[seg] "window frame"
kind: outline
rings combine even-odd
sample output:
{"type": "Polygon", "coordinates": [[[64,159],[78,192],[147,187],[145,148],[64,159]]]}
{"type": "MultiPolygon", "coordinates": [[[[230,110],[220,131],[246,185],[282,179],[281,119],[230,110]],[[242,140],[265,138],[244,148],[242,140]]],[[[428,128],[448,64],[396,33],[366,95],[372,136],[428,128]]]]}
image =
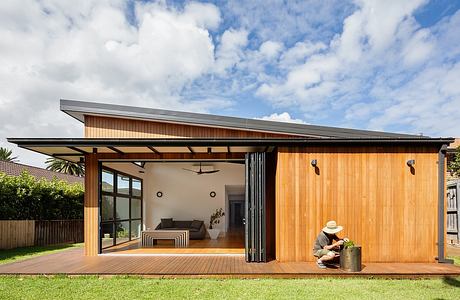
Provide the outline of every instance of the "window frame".
{"type": "Polygon", "coordinates": [[[144,190],[143,179],[112,168],[101,165],[100,171],[99,198],[99,229],[100,233],[99,242],[101,251],[115,246],[139,239],[141,237],[133,238],[131,237],[132,233],[132,221],[140,221],[141,227],[143,223],[143,192],[144,190]],[[109,196],[113,197],[113,220],[102,220],[102,200],[103,196],[109,196]],[[116,219],[117,207],[117,198],[128,198],[129,204],[129,219],[116,219]],[[117,223],[121,223],[124,222],[128,222],[128,240],[117,244],[117,223]],[[102,191],[102,173],[105,171],[109,172],[113,174],[113,181],[114,183],[112,192],[102,191]],[[103,232],[102,231],[103,225],[112,224],[112,231],[113,241],[111,246],[102,247],[103,232]],[[129,194],[124,194],[118,193],[118,175],[124,176],[129,178],[129,194]],[[131,209],[132,205],[132,199],[140,200],[140,218],[132,218],[132,213],[131,209]],[[140,196],[133,195],[133,189],[132,187],[133,179],[137,180],[141,183],[140,196]]]}

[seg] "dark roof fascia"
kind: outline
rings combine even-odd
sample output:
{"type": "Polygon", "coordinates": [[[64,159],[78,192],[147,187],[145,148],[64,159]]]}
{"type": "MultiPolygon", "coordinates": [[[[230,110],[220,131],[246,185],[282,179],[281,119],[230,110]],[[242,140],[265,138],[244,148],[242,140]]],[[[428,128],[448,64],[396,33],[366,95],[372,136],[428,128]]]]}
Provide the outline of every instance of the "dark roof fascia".
{"type": "Polygon", "coordinates": [[[226,138],[218,139],[194,139],[190,138],[174,139],[103,139],[81,138],[7,138],[8,142],[14,143],[23,147],[47,147],[72,146],[76,147],[80,146],[93,147],[122,146],[132,147],[141,146],[163,146],[167,147],[182,146],[275,146],[298,146],[331,145],[342,146],[353,145],[418,145],[425,144],[446,145],[453,142],[454,138],[369,138],[335,139],[313,138],[280,138],[258,139],[230,139],[226,138]]]}
{"type": "Polygon", "coordinates": [[[84,123],[84,115],[95,115],[108,116],[120,118],[137,119],[164,122],[178,124],[185,124],[199,126],[225,128],[250,131],[256,131],[305,136],[337,138],[390,137],[419,137],[416,135],[403,134],[332,127],[290,123],[251,119],[205,114],[156,109],[90,102],[60,99],[60,110],[80,121],[84,123]]]}

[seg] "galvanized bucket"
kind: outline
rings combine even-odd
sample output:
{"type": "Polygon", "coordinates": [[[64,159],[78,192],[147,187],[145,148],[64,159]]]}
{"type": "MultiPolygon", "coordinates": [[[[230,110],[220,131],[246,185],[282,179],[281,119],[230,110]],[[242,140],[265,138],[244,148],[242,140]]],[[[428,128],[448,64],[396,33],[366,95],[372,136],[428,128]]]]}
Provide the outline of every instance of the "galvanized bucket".
{"type": "Polygon", "coordinates": [[[353,246],[353,247],[342,249],[340,253],[340,268],[346,271],[353,272],[358,272],[362,270],[361,257],[361,246],[353,246]]]}

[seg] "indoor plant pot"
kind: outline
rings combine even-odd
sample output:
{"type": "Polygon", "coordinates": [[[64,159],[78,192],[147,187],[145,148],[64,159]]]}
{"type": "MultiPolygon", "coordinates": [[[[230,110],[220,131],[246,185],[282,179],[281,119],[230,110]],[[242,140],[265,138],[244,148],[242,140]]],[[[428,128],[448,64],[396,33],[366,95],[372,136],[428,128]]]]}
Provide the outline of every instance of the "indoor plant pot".
{"type": "Polygon", "coordinates": [[[214,240],[217,239],[220,233],[220,229],[207,229],[208,235],[209,233],[210,238],[214,240]]]}
{"type": "Polygon", "coordinates": [[[220,229],[218,229],[214,228],[214,225],[216,225],[220,223],[220,218],[224,216],[225,214],[222,208],[219,208],[211,215],[210,220],[209,227],[207,230],[208,233],[211,239],[215,239],[214,240],[218,238],[220,231],[220,229]]]}

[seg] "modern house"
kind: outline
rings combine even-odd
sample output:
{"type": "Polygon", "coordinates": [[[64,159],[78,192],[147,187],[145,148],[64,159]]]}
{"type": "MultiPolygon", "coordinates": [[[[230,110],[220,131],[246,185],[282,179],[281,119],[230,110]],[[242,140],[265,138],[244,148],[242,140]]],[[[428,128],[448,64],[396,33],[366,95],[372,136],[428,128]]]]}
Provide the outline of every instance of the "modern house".
{"type": "Polygon", "coordinates": [[[54,180],[52,179],[62,180],[72,184],[77,183],[84,184],[84,178],[63,173],[56,172],[41,168],[18,163],[14,162],[4,161],[0,161],[0,173],[4,173],[11,176],[18,176],[25,171],[29,174],[33,176],[38,180],[39,179],[54,180]]]}
{"type": "MultiPolygon", "coordinates": [[[[168,253],[169,244],[143,249],[138,243],[143,231],[147,232],[173,221],[203,221],[207,224],[210,216],[216,209],[223,208],[225,215],[217,226],[221,231],[219,239],[213,241],[205,237],[190,241],[189,247],[206,253],[206,248],[239,249],[248,262],[263,262],[274,259],[280,262],[296,262],[313,261],[312,250],[315,237],[328,220],[335,220],[345,228],[343,234],[362,246],[363,262],[445,262],[445,198],[446,148],[454,139],[286,123],[144,108],[65,100],[61,100],[61,110],[84,124],[84,138],[10,138],[9,141],[30,150],[71,161],[85,163],[85,255],[92,256],[107,253],[125,253],[157,251],[168,253]]],[[[192,226],[183,222],[173,226],[192,226]]]]}

